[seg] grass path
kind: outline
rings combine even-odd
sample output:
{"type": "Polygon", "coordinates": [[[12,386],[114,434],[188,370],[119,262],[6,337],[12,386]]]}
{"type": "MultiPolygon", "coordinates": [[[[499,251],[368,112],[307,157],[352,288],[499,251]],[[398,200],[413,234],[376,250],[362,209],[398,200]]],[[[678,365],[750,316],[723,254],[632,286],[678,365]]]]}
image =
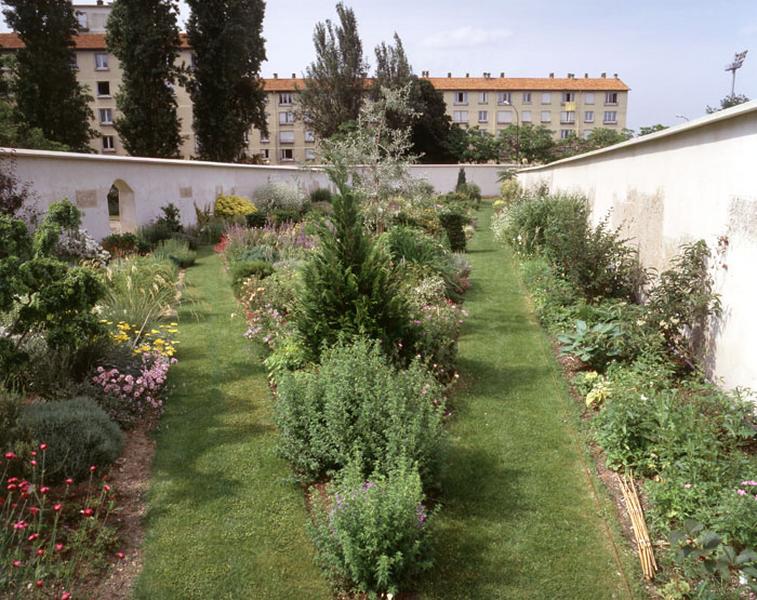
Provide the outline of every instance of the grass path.
{"type": "Polygon", "coordinates": [[[442,497],[435,568],[424,580],[423,599],[530,599],[591,600],[635,597],[626,580],[636,580],[633,564],[618,539],[609,502],[595,496],[577,426],[577,410],[565,387],[547,341],[528,306],[517,269],[510,251],[496,244],[488,227],[492,208],[484,208],[479,215],[479,229],[470,246],[473,286],[465,301],[470,314],[460,345],[460,365],[466,387],[452,398],[451,446],[442,497]]]}
{"type": "Polygon", "coordinates": [[[312,547],[305,532],[306,516],[302,492],[286,481],[288,467],[274,455],[276,433],[270,418],[270,397],[264,369],[243,336],[244,320],[230,318],[238,309],[219,258],[206,251],[187,275],[189,295],[195,300],[180,310],[180,360],[171,375],[172,390],[157,438],[157,452],[153,468],[145,546],[144,569],[136,585],[135,597],[142,599],[323,599],[331,596],[314,563],[312,547]]]}

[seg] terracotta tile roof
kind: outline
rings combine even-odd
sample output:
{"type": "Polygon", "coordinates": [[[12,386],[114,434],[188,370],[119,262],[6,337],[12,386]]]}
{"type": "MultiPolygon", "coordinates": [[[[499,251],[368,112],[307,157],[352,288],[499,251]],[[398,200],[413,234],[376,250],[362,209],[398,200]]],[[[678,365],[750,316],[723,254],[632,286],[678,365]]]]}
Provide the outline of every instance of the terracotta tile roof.
{"type": "MultiPolygon", "coordinates": [[[[81,33],[74,38],[76,50],[103,50],[107,49],[104,33],[81,33]]],[[[17,33],[0,33],[0,50],[16,50],[22,48],[24,45],[17,33]]],[[[180,34],[181,40],[180,46],[183,50],[189,48],[189,46],[186,34],[180,34]]]]}
{"type": "MultiPolygon", "coordinates": [[[[628,91],[629,87],[621,79],[608,78],[477,78],[427,78],[438,91],[488,91],[511,90],[580,91],[628,91]]],[[[301,78],[268,78],[263,80],[266,92],[291,92],[304,87],[305,81],[301,78]]]]}
{"type": "MultiPolygon", "coordinates": [[[[511,90],[577,91],[628,91],[629,87],[621,79],[611,78],[543,78],[493,77],[489,78],[479,77],[429,77],[428,79],[439,91],[488,91],[511,90]]],[[[305,83],[302,78],[268,78],[263,80],[266,92],[292,92],[303,88],[305,83]]],[[[107,50],[104,33],[81,33],[75,38],[76,50],[107,50]]],[[[16,33],[0,33],[0,51],[4,49],[13,50],[21,48],[23,44],[16,33]]],[[[186,33],[181,33],[181,49],[190,48],[186,33]]],[[[365,84],[370,85],[370,79],[365,84]]]]}

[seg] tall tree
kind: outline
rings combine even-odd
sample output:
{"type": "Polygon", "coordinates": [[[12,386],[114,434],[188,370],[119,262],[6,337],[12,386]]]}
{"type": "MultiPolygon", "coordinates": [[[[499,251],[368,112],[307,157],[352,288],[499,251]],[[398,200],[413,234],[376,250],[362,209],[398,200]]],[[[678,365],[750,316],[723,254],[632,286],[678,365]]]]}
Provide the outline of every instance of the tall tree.
{"type": "Polygon", "coordinates": [[[116,97],[118,108],[122,116],[116,120],[115,126],[126,149],[131,155],[164,158],[178,157],[181,143],[180,124],[177,114],[177,99],[173,88],[180,70],[176,65],[180,42],[177,21],[178,3],[174,0],[115,0],[107,26],[107,44],[112,54],[118,58],[122,71],[122,83],[116,97]]]}
{"type": "Polygon", "coordinates": [[[75,150],[86,151],[94,133],[90,125],[93,115],[89,105],[91,99],[83,86],[78,83],[74,66],[74,38],[78,31],[78,23],[72,3],[68,0],[7,0],[3,3],[8,7],[3,11],[7,24],[18,33],[25,46],[17,52],[17,79],[14,86],[14,94],[17,107],[29,127],[40,130],[45,138],[65,145],[75,150]]]}
{"type": "Polygon", "coordinates": [[[648,126],[641,126],[638,135],[639,137],[667,129],[669,127],[658,123],[654,125],[648,126]]]}
{"type": "Polygon", "coordinates": [[[413,71],[405,52],[403,42],[395,31],[394,36],[394,45],[383,42],[375,48],[376,62],[375,75],[371,91],[371,96],[375,101],[381,97],[381,88],[399,89],[404,87],[414,79],[413,71]]]}
{"type": "Polygon", "coordinates": [[[314,36],[316,59],[306,70],[306,83],[299,96],[299,112],[320,139],[326,139],[338,131],[342,123],[357,120],[363,100],[368,66],[364,60],[362,43],[359,36],[357,21],[353,11],[340,2],[336,7],[340,25],[334,25],[330,20],[316,25],[314,36]]]}
{"type": "Polygon", "coordinates": [[[501,144],[502,159],[509,162],[516,162],[525,161],[529,163],[536,162],[549,162],[553,157],[555,143],[552,131],[542,125],[535,125],[531,123],[523,123],[519,125],[511,124],[499,133],[499,137],[501,144]]]}
{"type": "Polygon", "coordinates": [[[193,74],[188,86],[194,106],[194,128],[200,157],[207,160],[231,162],[244,158],[246,153],[246,135],[252,126],[267,134],[265,94],[260,76],[261,64],[266,58],[262,27],[265,10],[265,0],[188,0],[191,11],[187,29],[190,44],[194,52],[193,74]]]}

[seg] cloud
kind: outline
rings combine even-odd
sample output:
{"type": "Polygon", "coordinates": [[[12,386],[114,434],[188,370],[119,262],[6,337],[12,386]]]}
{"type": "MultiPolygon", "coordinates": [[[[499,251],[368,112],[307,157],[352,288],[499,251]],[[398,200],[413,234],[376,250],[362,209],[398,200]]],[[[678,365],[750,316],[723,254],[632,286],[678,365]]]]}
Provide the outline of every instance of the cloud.
{"type": "Polygon", "coordinates": [[[442,31],[427,37],[421,42],[421,45],[428,48],[440,49],[455,48],[468,48],[485,46],[490,45],[508,38],[513,35],[511,31],[503,29],[485,29],[469,26],[464,26],[450,31],[442,31]]]}

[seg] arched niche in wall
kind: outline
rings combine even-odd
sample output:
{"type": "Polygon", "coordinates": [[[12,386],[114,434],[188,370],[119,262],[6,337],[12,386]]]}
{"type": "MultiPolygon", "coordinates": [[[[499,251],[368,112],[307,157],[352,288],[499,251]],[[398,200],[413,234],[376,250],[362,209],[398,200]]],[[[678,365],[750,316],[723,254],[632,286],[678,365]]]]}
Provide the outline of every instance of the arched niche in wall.
{"type": "Polygon", "coordinates": [[[111,230],[115,233],[135,232],[137,230],[136,207],[135,203],[134,192],[130,186],[121,179],[116,179],[112,185],[108,194],[108,208],[111,230]]]}

